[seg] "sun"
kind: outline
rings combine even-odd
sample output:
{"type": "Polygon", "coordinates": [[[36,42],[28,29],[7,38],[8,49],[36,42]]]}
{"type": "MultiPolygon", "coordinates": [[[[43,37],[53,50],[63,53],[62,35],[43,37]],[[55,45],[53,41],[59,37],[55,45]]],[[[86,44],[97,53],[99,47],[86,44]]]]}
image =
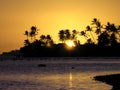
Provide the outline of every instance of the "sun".
{"type": "Polygon", "coordinates": [[[67,46],[71,47],[75,47],[75,45],[73,41],[71,40],[66,42],[67,46]]]}

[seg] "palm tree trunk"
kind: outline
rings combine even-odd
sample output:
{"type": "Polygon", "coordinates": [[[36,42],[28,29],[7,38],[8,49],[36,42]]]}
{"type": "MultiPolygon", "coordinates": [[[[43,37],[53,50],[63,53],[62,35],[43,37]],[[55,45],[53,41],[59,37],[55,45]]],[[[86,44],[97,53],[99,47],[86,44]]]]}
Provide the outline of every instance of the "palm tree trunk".
{"type": "Polygon", "coordinates": [[[93,36],[92,32],[90,30],[90,33],[94,43],[96,42],[94,37],[93,36]]]}

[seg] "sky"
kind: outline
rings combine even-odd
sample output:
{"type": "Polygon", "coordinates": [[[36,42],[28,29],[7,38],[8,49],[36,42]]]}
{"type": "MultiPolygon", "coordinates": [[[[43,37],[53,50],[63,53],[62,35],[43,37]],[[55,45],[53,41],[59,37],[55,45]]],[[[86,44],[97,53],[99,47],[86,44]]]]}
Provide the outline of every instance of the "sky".
{"type": "MultiPolygon", "coordinates": [[[[39,28],[39,32],[38,39],[41,34],[46,34],[44,35],[50,34],[56,43],[59,41],[58,38],[58,34],[59,30],[62,30],[67,29],[71,30],[75,29],[79,31],[84,30],[87,25],[91,24],[91,22],[93,18],[97,18],[104,24],[106,24],[108,21],[115,24],[120,25],[120,11],[119,13],[120,5],[120,0],[0,0],[0,53],[9,51],[13,50],[18,49],[24,45],[24,43],[23,43],[26,38],[24,35],[25,30],[30,30],[30,27],[33,26],[37,26],[38,30],[39,28]]],[[[81,41],[82,43],[82,38],[81,41]]]]}

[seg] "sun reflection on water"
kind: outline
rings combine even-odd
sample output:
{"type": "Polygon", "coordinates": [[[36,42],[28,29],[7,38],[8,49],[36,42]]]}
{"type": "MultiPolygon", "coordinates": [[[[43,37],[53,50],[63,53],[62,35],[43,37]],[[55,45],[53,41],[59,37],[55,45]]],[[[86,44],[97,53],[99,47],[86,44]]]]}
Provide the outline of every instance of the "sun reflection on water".
{"type": "Polygon", "coordinates": [[[73,77],[71,71],[69,74],[69,88],[71,89],[73,86],[73,77]]]}
{"type": "MultiPolygon", "coordinates": [[[[12,89],[10,90],[16,90],[13,88],[23,88],[21,87],[30,88],[35,88],[31,90],[101,90],[101,86],[102,86],[102,90],[110,90],[112,87],[100,82],[92,80],[91,76],[92,77],[94,76],[97,75],[97,74],[94,75],[93,73],[87,74],[89,73],[83,73],[67,72],[69,73],[59,74],[47,74],[43,75],[39,74],[31,74],[27,75],[29,74],[24,75],[20,74],[12,75],[14,74],[7,76],[9,75],[3,75],[5,76],[1,75],[3,76],[0,75],[0,81],[1,79],[2,83],[4,83],[8,82],[8,84],[5,85],[9,85],[10,82],[11,83],[15,86],[10,88],[12,89]],[[17,87],[18,86],[20,87],[17,87]],[[36,88],[38,89],[35,89],[36,88]]],[[[1,83],[0,86],[3,86],[1,83]]],[[[27,90],[29,89],[25,89],[23,90],[27,90]]]]}

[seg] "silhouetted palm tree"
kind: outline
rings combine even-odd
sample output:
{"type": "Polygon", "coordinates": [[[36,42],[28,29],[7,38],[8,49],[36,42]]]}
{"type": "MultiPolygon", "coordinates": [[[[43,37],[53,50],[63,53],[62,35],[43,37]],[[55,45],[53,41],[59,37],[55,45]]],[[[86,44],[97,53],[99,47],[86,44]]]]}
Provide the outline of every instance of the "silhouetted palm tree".
{"type": "Polygon", "coordinates": [[[87,26],[86,29],[86,31],[89,31],[92,38],[91,41],[92,39],[95,44],[95,39],[92,33],[92,28],[89,26],[87,26]]]}
{"type": "Polygon", "coordinates": [[[117,45],[117,39],[115,33],[112,33],[110,38],[111,46],[117,45]]]}
{"type": "Polygon", "coordinates": [[[41,35],[40,37],[40,41],[41,41],[43,46],[52,46],[54,43],[50,35],[44,36],[46,35],[41,35]]]}
{"type": "Polygon", "coordinates": [[[34,42],[36,38],[37,33],[38,35],[38,30],[36,26],[32,26],[31,29],[30,34],[31,40],[32,40],[34,36],[34,42]]]}
{"type": "Polygon", "coordinates": [[[98,45],[103,46],[109,46],[110,44],[110,37],[108,33],[106,32],[108,31],[105,31],[99,35],[98,38],[98,45]]]}
{"type": "Polygon", "coordinates": [[[46,45],[51,46],[54,44],[54,43],[50,35],[47,35],[46,38],[46,45]]]}
{"type": "Polygon", "coordinates": [[[58,34],[59,34],[59,40],[62,41],[62,44],[65,40],[65,35],[63,34],[65,34],[64,30],[60,30],[58,34]]]}
{"type": "Polygon", "coordinates": [[[105,28],[108,33],[110,37],[110,43],[112,46],[117,44],[119,42],[117,42],[119,38],[119,33],[120,29],[118,25],[118,27],[115,26],[115,24],[112,24],[108,22],[105,28]]]}
{"type": "Polygon", "coordinates": [[[28,41],[29,32],[26,30],[24,35],[26,35],[28,41]]]}
{"type": "Polygon", "coordinates": [[[120,24],[118,27],[118,42],[120,42],[120,24]]]}
{"type": "Polygon", "coordinates": [[[26,46],[30,45],[30,41],[27,39],[25,40],[24,41],[24,45],[26,46]]]}
{"type": "Polygon", "coordinates": [[[45,35],[41,35],[40,38],[40,40],[44,45],[46,41],[46,36],[45,35]]]}
{"type": "Polygon", "coordinates": [[[49,35],[47,35],[46,38],[48,41],[51,40],[51,36],[49,35]]]}
{"type": "Polygon", "coordinates": [[[67,40],[71,39],[71,37],[70,30],[67,29],[63,32],[65,32],[65,40],[67,40]]]}
{"type": "Polygon", "coordinates": [[[80,35],[85,37],[86,41],[87,41],[87,37],[88,38],[85,31],[81,31],[80,34],[80,35]]]}
{"type": "Polygon", "coordinates": [[[77,36],[75,35],[77,35],[77,31],[75,30],[73,30],[72,33],[72,39],[75,40],[76,40],[77,36]]]}
{"type": "Polygon", "coordinates": [[[100,21],[96,18],[94,18],[92,22],[92,25],[95,25],[96,31],[95,29],[95,33],[99,36],[102,32],[102,26],[100,21]]]}

